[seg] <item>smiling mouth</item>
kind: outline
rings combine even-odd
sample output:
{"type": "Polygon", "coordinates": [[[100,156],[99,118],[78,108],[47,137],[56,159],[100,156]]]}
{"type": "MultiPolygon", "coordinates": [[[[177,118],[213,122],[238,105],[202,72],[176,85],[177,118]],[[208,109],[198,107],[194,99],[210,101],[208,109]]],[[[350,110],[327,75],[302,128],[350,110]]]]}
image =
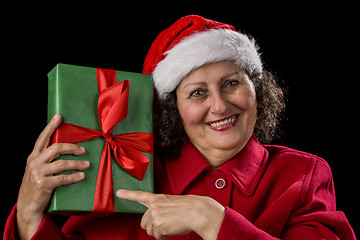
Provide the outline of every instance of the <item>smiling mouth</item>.
{"type": "Polygon", "coordinates": [[[232,124],[236,121],[237,117],[237,115],[235,115],[228,117],[229,118],[219,120],[217,121],[209,122],[208,125],[210,125],[210,126],[215,128],[219,128],[232,124]]]}

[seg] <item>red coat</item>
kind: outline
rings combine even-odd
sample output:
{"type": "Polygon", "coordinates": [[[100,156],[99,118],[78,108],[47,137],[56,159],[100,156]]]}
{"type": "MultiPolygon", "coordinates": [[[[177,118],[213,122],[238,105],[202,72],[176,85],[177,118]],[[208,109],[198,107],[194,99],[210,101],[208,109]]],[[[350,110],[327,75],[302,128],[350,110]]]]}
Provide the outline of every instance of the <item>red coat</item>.
{"type": "MultiPolygon", "coordinates": [[[[156,162],[156,179],[158,192],[172,194],[186,194],[205,195],[214,199],[227,208],[218,236],[219,239],[355,239],[355,236],[343,212],[335,210],[335,195],[331,171],[328,165],[323,159],[310,154],[279,146],[262,146],[253,136],[240,153],[230,160],[214,170],[191,143],[185,142],[180,158],[156,162]]],[[[36,239],[151,239],[140,226],[141,215],[133,218],[111,217],[100,218],[83,216],[71,216],[60,231],[49,215],[45,216],[35,236],[36,239]]],[[[4,234],[4,239],[16,239],[16,206],[8,219],[4,234]]],[[[201,239],[197,234],[192,233],[186,236],[174,236],[170,239],[201,239]]]]}

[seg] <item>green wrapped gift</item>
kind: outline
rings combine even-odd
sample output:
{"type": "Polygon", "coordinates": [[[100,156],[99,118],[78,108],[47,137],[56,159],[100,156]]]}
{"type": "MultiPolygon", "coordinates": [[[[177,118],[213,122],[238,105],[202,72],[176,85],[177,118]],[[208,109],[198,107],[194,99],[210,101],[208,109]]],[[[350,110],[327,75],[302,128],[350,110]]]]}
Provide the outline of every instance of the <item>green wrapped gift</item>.
{"type": "MultiPolygon", "coordinates": [[[[62,115],[63,122],[53,135],[52,142],[66,142],[78,144],[86,149],[86,153],[82,156],[62,155],[57,159],[86,160],[90,161],[90,168],[84,171],[86,178],[81,182],[55,188],[48,210],[49,213],[68,214],[82,214],[105,215],[121,213],[142,213],[146,211],[146,207],[136,202],[118,199],[115,195],[116,190],[120,189],[137,190],[154,192],[153,175],[152,135],[153,123],[152,111],[153,103],[153,84],[151,75],[119,71],[62,64],[58,64],[48,75],[49,79],[48,110],[48,122],[57,112],[62,115]]],[[[65,174],[73,172],[68,170],[65,174]]]]}

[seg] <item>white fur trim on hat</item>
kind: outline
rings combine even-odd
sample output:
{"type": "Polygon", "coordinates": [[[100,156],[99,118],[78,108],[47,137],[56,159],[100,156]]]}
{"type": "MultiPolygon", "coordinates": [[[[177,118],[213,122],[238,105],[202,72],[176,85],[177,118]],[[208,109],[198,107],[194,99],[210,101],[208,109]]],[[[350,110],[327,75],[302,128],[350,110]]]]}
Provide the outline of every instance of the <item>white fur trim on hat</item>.
{"type": "Polygon", "coordinates": [[[161,61],[158,64],[153,72],[154,84],[160,98],[163,98],[165,93],[173,91],[180,83],[187,74],[196,69],[206,64],[227,60],[232,60],[237,65],[245,70],[251,76],[254,74],[262,74],[262,63],[254,40],[250,40],[247,36],[241,33],[226,29],[212,29],[207,31],[197,33],[185,38],[168,51],[166,52],[167,56],[161,61]]]}

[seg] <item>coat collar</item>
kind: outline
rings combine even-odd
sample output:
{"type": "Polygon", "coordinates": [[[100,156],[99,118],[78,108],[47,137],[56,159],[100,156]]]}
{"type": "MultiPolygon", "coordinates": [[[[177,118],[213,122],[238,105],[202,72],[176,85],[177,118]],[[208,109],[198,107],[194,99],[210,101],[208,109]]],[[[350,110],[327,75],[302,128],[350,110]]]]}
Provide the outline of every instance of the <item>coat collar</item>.
{"type": "MultiPolygon", "coordinates": [[[[266,168],[268,157],[268,153],[264,147],[260,144],[254,135],[253,135],[241,151],[234,157],[217,168],[217,171],[221,171],[226,174],[229,179],[235,184],[244,195],[248,196],[252,196],[266,168]]],[[[211,167],[206,160],[190,141],[186,141],[183,146],[180,156],[177,158],[169,158],[165,160],[165,165],[170,184],[174,194],[182,194],[187,187],[202,173],[206,171],[211,171],[211,167]]]]}

